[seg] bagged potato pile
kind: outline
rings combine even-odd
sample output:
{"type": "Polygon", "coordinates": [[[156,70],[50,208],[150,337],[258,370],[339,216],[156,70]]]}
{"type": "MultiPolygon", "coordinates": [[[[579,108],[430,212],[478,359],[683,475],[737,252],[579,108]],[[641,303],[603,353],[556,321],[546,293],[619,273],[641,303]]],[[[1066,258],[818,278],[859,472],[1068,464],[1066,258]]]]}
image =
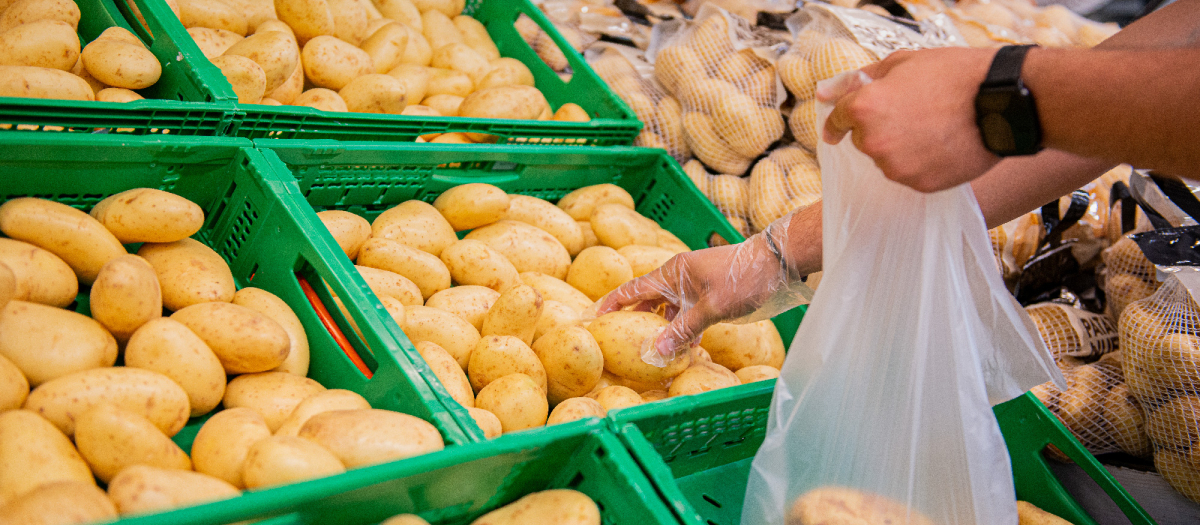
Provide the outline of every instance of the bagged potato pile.
{"type": "Polygon", "coordinates": [[[453,399],[468,409],[487,436],[607,414],[609,410],[777,377],[784,355],[782,339],[770,320],[746,325],[718,324],[704,332],[700,345],[691,355],[685,353],[661,368],[642,362],[641,349],[669,324],[658,312],[620,311],[589,319],[593,303],[625,282],[656,269],[677,253],[690,251],[678,238],[634,210],[634,200],[623,188],[610,184],[589,186],[564,195],[556,204],[534,197],[508,194],[493,185],[474,183],[450,188],[430,204],[415,199],[386,210],[371,222],[355,214],[333,209],[317,214],[453,399]],[[455,232],[470,230],[461,241],[455,232]]]}
{"type": "Polygon", "coordinates": [[[92,41],[81,47],[77,31],[81,15],[79,8],[72,0],[21,0],[9,3],[0,12],[0,96],[114,102],[127,102],[144,98],[134,90],[152,87],[161,77],[162,67],[157,58],[136,35],[120,27],[110,27],[92,41]]]}
{"type": "Polygon", "coordinates": [[[339,473],[352,468],[441,450],[444,440],[431,424],[410,415],[373,409],[358,393],[328,389],[308,377],[309,347],[304,327],[285,301],[260,288],[237,288],[225,260],[210,247],[190,238],[204,225],[203,209],[180,196],[144,187],[113,195],[99,202],[89,214],[61,203],[34,198],[15,198],[0,205],[0,305],[0,513],[21,523],[82,522],[166,509],[237,496],[241,490],[277,485],[339,473]],[[171,440],[190,419],[212,412],[219,405],[225,407],[203,423],[188,454],[171,440]],[[88,287],[86,299],[90,317],[71,310],[82,287],[88,287]],[[136,254],[126,253],[125,245],[142,243],[136,254]],[[107,493],[97,488],[96,479],[107,485],[107,493]]]}
{"type": "MultiPolygon", "coordinates": [[[[502,57],[483,24],[463,13],[464,2],[452,0],[380,0],[296,0],[264,1],[182,0],[179,18],[199,47],[230,82],[241,103],[308,106],[324,110],[426,116],[586,121],[590,118],[578,105],[567,103],[554,112],[538,89],[528,68],[516,59],[502,57]]],[[[436,142],[474,142],[495,140],[487,135],[454,133],[431,139],[436,142]]]]}
{"type": "Polygon", "coordinates": [[[973,47],[995,47],[1014,44],[1036,44],[1046,47],[1093,47],[1121,29],[1114,23],[1100,23],[1089,20],[1060,5],[1050,5],[1040,8],[1036,3],[1023,0],[970,0],[948,4],[940,0],[901,0],[900,4],[917,20],[924,20],[933,16],[946,15],[968,44],[973,47]]]}
{"type": "Polygon", "coordinates": [[[659,148],[666,150],[673,158],[682,163],[692,158],[692,152],[683,136],[682,107],[677,99],[665,90],[654,78],[654,67],[646,61],[644,53],[639,50],[625,46],[603,43],[589,49],[589,64],[619,97],[631,108],[643,125],[643,129],[633,142],[635,146],[659,148]]]}

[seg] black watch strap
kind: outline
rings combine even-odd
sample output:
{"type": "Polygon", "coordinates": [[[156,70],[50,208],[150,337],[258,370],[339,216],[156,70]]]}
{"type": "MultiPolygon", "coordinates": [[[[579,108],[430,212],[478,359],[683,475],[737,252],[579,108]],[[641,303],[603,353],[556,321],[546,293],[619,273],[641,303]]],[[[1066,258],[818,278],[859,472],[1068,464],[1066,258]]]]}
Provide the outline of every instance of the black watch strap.
{"type": "Polygon", "coordinates": [[[1025,56],[1034,45],[1021,45],[1019,46],[1009,46],[1001,47],[995,55],[987,75],[981,86],[985,87],[997,87],[1018,84],[1021,80],[1021,72],[1025,56]]]}

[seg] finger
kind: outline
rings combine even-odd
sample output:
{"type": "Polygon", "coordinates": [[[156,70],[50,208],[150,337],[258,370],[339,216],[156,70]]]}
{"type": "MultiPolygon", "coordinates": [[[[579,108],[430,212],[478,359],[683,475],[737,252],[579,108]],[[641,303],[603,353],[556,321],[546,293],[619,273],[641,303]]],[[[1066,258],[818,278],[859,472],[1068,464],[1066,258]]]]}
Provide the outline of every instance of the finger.
{"type": "Polygon", "coordinates": [[[860,68],[860,71],[865,74],[871,79],[879,79],[885,76],[898,65],[910,59],[912,55],[911,51],[904,50],[898,51],[891,54],[882,61],[876,62],[860,68]]]}
{"type": "Polygon", "coordinates": [[[669,355],[689,347],[711,323],[703,308],[694,307],[680,312],[668,326],[666,330],[655,340],[655,348],[660,354],[669,355]]]}
{"type": "Polygon", "coordinates": [[[851,114],[849,108],[855,101],[859,95],[860,91],[854,91],[840,98],[825,122],[823,130],[823,138],[825,142],[836,145],[843,139],[845,135],[854,129],[856,123],[851,114]]]}
{"type": "Polygon", "coordinates": [[[653,312],[660,305],[666,301],[660,300],[650,300],[648,301],[643,301],[636,303],[631,310],[637,312],[653,312]]]}
{"type": "Polygon", "coordinates": [[[661,300],[665,300],[663,291],[667,288],[659,268],[643,276],[625,283],[612,292],[603,297],[596,311],[597,316],[603,315],[637,303],[661,300]]]}
{"type": "Polygon", "coordinates": [[[864,85],[863,81],[864,77],[856,74],[841,74],[833,78],[819,83],[816,92],[816,97],[819,102],[830,102],[835,101],[859,89],[864,85]]]}

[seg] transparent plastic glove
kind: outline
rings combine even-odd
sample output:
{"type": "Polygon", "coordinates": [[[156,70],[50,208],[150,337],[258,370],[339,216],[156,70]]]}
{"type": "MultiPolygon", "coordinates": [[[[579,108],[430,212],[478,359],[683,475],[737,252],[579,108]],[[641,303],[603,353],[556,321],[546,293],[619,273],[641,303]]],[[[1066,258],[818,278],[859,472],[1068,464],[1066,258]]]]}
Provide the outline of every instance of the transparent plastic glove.
{"type": "Polygon", "coordinates": [[[624,284],[600,300],[596,308],[597,316],[631,306],[637,311],[652,311],[665,306],[665,315],[671,322],[643,354],[643,360],[649,364],[663,363],[685,351],[696,342],[706,328],[719,322],[750,323],[769,318],[807,302],[814,292],[802,282],[797,263],[786,252],[792,213],[773,222],[767,229],[741,243],[679,254],[654,271],[624,284]],[[655,352],[663,358],[653,360],[655,352]]]}

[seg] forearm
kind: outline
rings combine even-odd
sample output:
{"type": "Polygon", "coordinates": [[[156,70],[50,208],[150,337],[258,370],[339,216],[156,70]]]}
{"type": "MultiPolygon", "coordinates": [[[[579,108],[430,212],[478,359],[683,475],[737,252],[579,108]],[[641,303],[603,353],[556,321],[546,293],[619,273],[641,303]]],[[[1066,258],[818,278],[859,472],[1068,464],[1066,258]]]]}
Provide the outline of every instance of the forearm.
{"type": "Polygon", "coordinates": [[[1200,40],[1200,25],[1195,24],[1200,17],[1200,0],[1178,0],[1173,3],[1133,23],[1095,47],[1103,50],[1121,49],[1188,47],[1197,45],[1200,40]]]}
{"type": "Polygon", "coordinates": [[[1045,146],[1116,163],[1124,162],[1174,175],[1192,175],[1200,165],[1200,147],[1195,143],[1200,134],[1200,120],[1193,118],[1200,113],[1200,49],[1181,48],[1131,51],[1093,51],[1034,49],[1026,58],[1023,75],[1037,102],[1045,146]]]}

